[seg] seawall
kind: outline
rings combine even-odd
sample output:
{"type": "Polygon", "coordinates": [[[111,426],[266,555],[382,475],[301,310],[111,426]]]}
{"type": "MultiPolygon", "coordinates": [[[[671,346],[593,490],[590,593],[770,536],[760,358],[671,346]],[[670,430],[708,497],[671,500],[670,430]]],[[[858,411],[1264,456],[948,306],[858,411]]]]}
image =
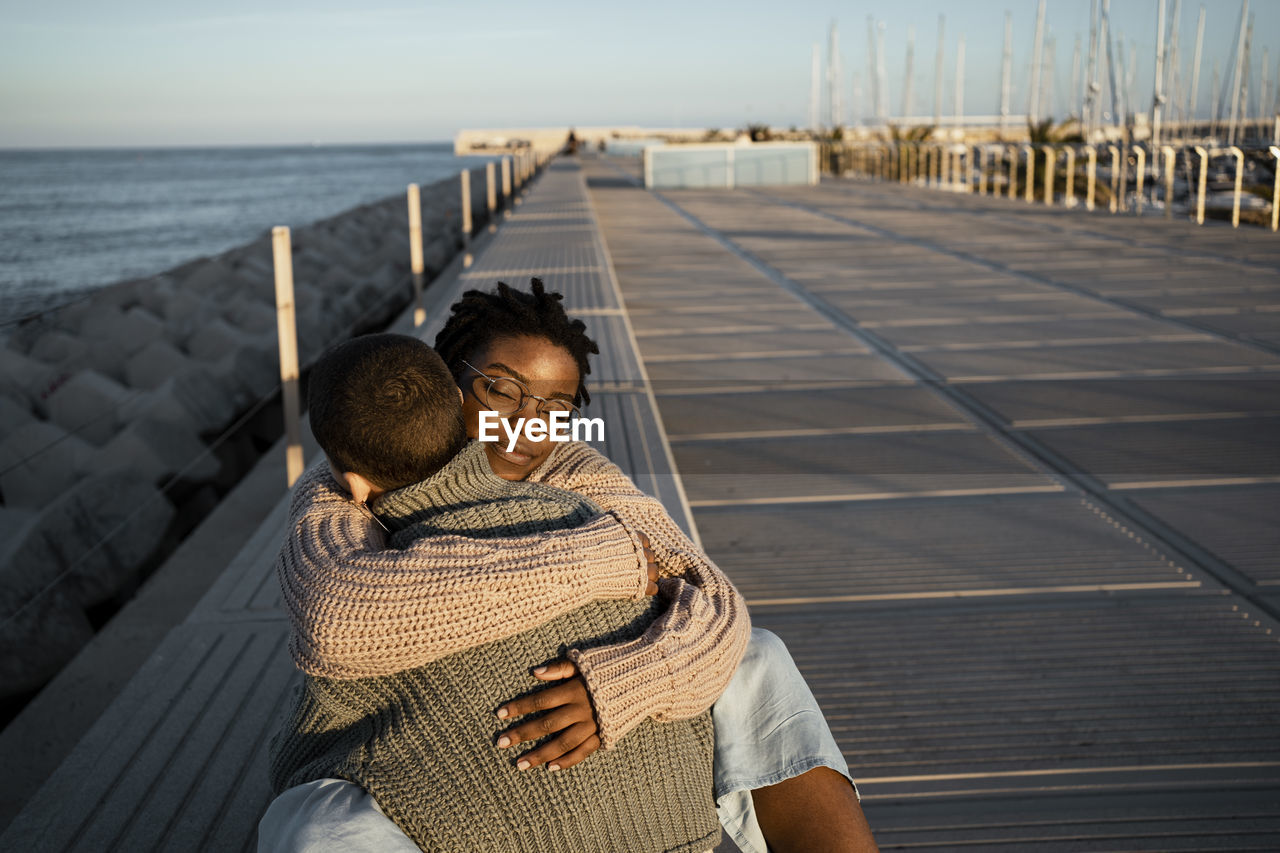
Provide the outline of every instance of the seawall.
{"type": "MultiPolygon", "coordinates": [[[[245,245],[146,278],[119,283],[10,327],[0,346],[0,700],[7,717],[64,666],[280,435],[278,355],[270,234],[245,245]]],[[[384,326],[412,300],[406,200],[398,194],[292,231],[299,355],[304,368],[332,343],[384,326]]],[[[447,265],[461,245],[457,176],[421,188],[425,276],[427,281],[447,265]]],[[[485,221],[484,172],[471,172],[473,221],[485,221]]]]}

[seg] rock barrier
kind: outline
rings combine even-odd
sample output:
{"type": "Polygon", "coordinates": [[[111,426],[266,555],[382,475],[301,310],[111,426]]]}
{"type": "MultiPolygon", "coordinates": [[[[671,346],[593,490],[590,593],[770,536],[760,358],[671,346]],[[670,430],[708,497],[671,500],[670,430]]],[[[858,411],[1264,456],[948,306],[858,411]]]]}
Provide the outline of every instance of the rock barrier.
{"type": "MultiPolygon", "coordinates": [[[[207,512],[210,483],[221,495],[245,472],[227,470],[228,454],[210,453],[210,443],[278,392],[279,378],[270,233],[251,243],[144,279],[118,283],[7,328],[0,351],[0,697],[18,697],[40,688],[90,639],[103,607],[131,593],[175,541],[174,526],[183,526],[184,500],[205,490],[199,513],[207,512]]],[[[406,198],[399,194],[293,230],[293,258],[299,350],[304,367],[334,342],[387,325],[407,304],[412,295],[406,198]]],[[[452,178],[421,188],[426,280],[444,268],[461,246],[458,179],[452,178]]],[[[473,221],[485,220],[483,170],[472,170],[473,221]]]]}

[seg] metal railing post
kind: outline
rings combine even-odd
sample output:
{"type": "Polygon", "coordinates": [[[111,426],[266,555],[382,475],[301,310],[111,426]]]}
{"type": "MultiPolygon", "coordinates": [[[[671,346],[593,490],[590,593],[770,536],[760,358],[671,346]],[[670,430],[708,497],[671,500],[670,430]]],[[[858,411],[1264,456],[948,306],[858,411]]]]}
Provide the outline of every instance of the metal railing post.
{"type": "Polygon", "coordinates": [[[511,157],[504,156],[501,163],[503,204],[504,218],[509,218],[511,214],[512,166],[511,157]]]}
{"type": "Polygon", "coordinates": [[[979,157],[979,175],[978,180],[979,194],[984,196],[988,194],[988,176],[987,172],[988,166],[988,150],[984,147],[978,147],[979,157]]]}
{"type": "Polygon", "coordinates": [[[1016,198],[1016,183],[1018,159],[1017,158],[1017,148],[1014,146],[1010,146],[1006,149],[1009,159],[1009,168],[1007,196],[1010,200],[1016,198]]]}
{"type": "Polygon", "coordinates": [[[1026,155],[1026,179],[1024,199],[1027,203],[1032,203],[1034,199],[1035,152],[1033,147],[1029,145],[1023,145],[1022,150],[1026,155]]]}
{"type": "Polygon", "coordinates": [[[1196,209],[1196,218],[1197,224],[1204,224],[1205,196],[1207,180],[1208,151],[1200,146],[1195,146],[1194,150],[1200,158],[1200,167],[1198,181],[1198,189],[1196,209]]]}
{"type": "Polygon", "coordinates": [[[1164,156],[1164,182],[1165,186],[1164,197],[1164,218],[1171,220],[1173,211],[1172,205],[1173,199],[1173,190],[1176,156],[1176,152],[1172,146],[1163,146],[1161,150],[1164,156]]]}
{"type": "Polygon", "coordinates": [[[1068,207],[1074,207],[1075,203],[1074,191],[1075,169],[1076,154],[1073,147],[1068,146],[1065,150],[1066,186],[1065,205],[1068,207]]]}
{"type": "MultiPolygon", "coordinates": [[[[1273,191],[1271,214],[1271,230],[1274,232],[1280,228],[1280,147],[1274,145],[1269,147],[1269,150],[1276,162],[1274,169],[1275,175],[1273,191]]],[[[1280,119],[1277,124],[1280,125],[1280,119]]]]}
{"type": "Polygon", "coordinates": [[[1120,154],[1119,148],[1113,144],[1107,146],[1109,152],[1111,156],[1110,163],[1110,183],[1111,195],[1109,208],[1111,213],[1115,213],[1119,210],[1118,191],[1119,171],[1118,167],[1120,154]]]}
{"type": "Polygon", "coordinates": [[[1045,166],[1044,199],[1045,206],[1052,206],[1054,193],[1054,172],[1056,160],[1056,150],[1051,146],[1045,145],[1040,148],[1045,156],[1046,162],[1045,166]]]}
{"type": "Polygon", "coordinates": [[[1095,206],[1096,169],[1097,161],[1097,150],[1095,146],[1090,145],[1086,147],[1087,155],[1087,174],[1086,207],[1088,211],[1094,211],[1095,206]]]}
{"type": "Polygon", "coordinates": [[[1232,223],[1233,228],[1238,227],[1239,222],[1240,204],[1244,159],[1244,153],[1238,146],[1232,146],[1227,149],[1236,159],[1236,169],[1233,196],[1232,223]]]}
{"type": "Polygon", "coordinates": [[[291,488],[304,469],[303,449],[301,444],[299,370],[291,249],[290,228],[278,225],[272,229],[272,237],[281,385],[286,437],[286,467],[287,485],[291,488]]]}
{"type": "Polygon", "coordinates": [[[488,216],[488,230],[493,234],[496,230],[496,218],[495,220],[497,206],[496,201],[495,166],[493,162],[486,163],[486,196],[488,216]]]}
{"type": "Polygon", "coordinates": [[[1132,149],[1136,157],[1136,214],[1141,215],[1143,211],[1143,197],[1145,173],[1145,151],[1139,145],[1134,145],[1132,149]]]}
{"type": "Polygon", "coordinates": [[[470,253],[470,244],[473,227],[472,222],[471,195],[470,174],[468,169],[463,169],[460,174],[461,180],[461,200],[463,249],[464,253],[463,264],[464,268],[469,268],[472,263],[472,257],[470,253]]]}
{"type": "Polygon", "coordinates": [[[418,185],[410,183],[407,189],[407,200],[409,227],[411,266],[414,296],[414,327],[420,326],[425,319],[422,301],[424,285],[423,241],[422,234],[420,193],[418,185]]]}

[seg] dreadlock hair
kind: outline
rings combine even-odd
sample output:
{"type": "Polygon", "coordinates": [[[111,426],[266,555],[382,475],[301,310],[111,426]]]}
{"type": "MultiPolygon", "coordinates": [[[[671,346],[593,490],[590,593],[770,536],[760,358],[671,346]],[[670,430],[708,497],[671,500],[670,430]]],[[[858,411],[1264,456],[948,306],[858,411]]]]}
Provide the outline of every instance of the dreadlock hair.
{"type": "Polygon", "coordinates": [[[458,387],[440,357],[422,340],[398,334],[372,334],[351,339],[327,350],[310,371],[308,398],[312,433],[332,464],[340,471],[359,474],[381,489],[393,490],[424,480],[437,472],[465,446],[467,439],[458,387]]]}
{"type": "Polygon", "coordinates": [[[499,281],[495,291],[468,290],[451,308],[451,315],[435,339],[435,348],[460,386],[467,369],[462,360],[472,358],[495,340],[514,337],[539,337],[565,349],[575,360],[579,373],[579,384],[574,396],[574,405],[584,405],[590,401],[585,382],[590,370],[588,355],[599,353],[598,345],[586,335],[586,326],[581,320],[569,318],[562,305],[563,295],[557,292],[546,292],[541,278],[531,279],[531,293],[516,290],[499,281]]]}

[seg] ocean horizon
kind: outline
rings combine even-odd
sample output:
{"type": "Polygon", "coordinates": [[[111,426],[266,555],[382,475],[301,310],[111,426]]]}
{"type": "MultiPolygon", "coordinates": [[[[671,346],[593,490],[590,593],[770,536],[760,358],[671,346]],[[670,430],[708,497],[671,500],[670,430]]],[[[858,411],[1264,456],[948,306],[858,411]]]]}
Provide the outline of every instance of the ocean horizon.
{"type": "Polygon", "coordinates": [[[429,184],[492,158],[454,155],[451,141],[423,143],[378,143],[342,144],[15,148],[0,149],[0,327],[76,299],[88,291],[121,281],[154,275],[198,257],[216,254],[255,239],[275,225],[298,227],[404,191],[409,183],[429,184]]]}

